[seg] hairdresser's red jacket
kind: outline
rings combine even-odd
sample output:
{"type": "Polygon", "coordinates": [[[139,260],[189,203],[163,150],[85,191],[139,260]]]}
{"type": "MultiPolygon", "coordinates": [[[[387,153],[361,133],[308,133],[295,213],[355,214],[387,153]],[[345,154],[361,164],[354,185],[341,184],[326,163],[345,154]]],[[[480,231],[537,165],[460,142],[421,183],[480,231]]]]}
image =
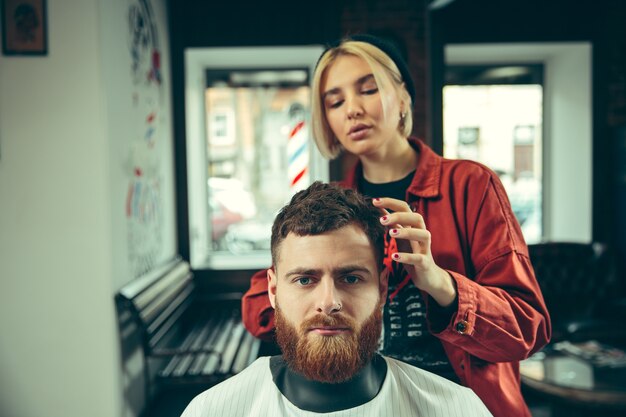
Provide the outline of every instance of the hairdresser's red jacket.
{"type": "MultiPolygon", "coordinates": [[[[413,210],[423,215],[426,225],[432,236],[431,248],[435,262],[450,273],[456,283],[458,294],[458,310],[450,317],[440,317],[440,309],[429,307],[427,317],[431,333],[440,339],[452,366],[462,383],[475,391],[495,417],[531,416],[520,391],[519,362],[540,349],[550,340],[551,328],[548,313],[530,262],[526,245],[502,184],[492,171],[477,162],[443,159],[419,140],[410,139],[411,144],[419,155],[419,162],[412,182],[406,193],[406,200],[413,210]]],[[[251,279],[251,287],[242,300],[243,323],[251,333],[260,338],[271,337],[273,329],[273,312],[267,296],[267,281],[265,271],[260,271],[251,279]]],[[[362,172],[362,166],[358,163],[343,184],[356,189],[362,172]]],[[[424,300],[430,299],[424,293],[424,300]]]]}

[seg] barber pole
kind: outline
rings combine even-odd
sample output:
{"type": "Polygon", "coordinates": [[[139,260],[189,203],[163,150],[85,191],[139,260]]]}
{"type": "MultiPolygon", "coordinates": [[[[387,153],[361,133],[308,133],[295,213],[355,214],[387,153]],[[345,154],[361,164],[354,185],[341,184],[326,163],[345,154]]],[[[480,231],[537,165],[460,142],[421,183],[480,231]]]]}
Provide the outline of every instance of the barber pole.
{"type": "Polygon", "coordinates": [[[297,120],[290,132],[288,138],[287,150],[288,158],[288,176],[290,184],[290,191],[292,195],[297,192],[305,188],[309,185],[309,156],[307,131],[304,120],[297,120]]]}

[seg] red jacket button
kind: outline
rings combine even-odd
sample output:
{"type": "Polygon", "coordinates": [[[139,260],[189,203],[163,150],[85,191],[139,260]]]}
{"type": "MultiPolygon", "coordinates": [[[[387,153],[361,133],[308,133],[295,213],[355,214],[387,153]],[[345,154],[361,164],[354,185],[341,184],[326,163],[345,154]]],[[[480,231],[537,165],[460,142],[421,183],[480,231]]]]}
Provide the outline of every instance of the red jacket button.
{"type": "Polygon", "coordinates": [[[457,322],[455,326],[456,331],[460,334],[467,334],[469,329],[469,324],[467,321],[463,320],[457,322]]]}

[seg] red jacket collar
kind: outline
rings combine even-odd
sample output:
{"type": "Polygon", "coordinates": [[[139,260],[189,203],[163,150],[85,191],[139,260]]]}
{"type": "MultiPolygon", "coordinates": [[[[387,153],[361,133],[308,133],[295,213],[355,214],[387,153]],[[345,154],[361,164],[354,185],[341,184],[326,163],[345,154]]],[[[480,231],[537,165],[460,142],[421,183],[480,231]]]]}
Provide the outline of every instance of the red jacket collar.
{"type": "MultiPolygon", "coordinates": [[[[440,184],[443,158],[438,155],[421,140],[413,137],[408,138],[410,144],[419,155],[418,165],[412,181],[407,191],[418,197],[425,198],[435,198],[440,196],[440,184]]],[[[358,160],[353,169],[347,175],[343,184],[350,188],[357,189],[359,181],[362,177],[362,164],[358,160]]]]}

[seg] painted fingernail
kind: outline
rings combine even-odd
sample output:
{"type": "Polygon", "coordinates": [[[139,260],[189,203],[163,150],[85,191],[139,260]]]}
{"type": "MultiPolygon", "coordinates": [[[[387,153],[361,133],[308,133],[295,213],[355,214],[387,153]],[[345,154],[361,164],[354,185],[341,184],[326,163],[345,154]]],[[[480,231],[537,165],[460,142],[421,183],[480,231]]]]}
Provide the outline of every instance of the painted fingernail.
{"type": "Polygon", "coordinates": [[[388,216],[385,216],[381,217],[381,222],[386,222],[388,220],[388,216]]]}
{"type": "Polygon", "coordinates": [[[392,256],[393,259],[398,260],[400,259],[400,255],[398,253],[394,253],[392,256]]]}
{"type": "Polygon", "coordinates": [[[374,198],[373,201],[378,202],[380,202],[380,198],[374,198]]]}
{"type": "Polygon", "coordinates": [[[391,232],[391,234],[395,235],[398,234],[398,229],[392,229],[391,232]]]}

